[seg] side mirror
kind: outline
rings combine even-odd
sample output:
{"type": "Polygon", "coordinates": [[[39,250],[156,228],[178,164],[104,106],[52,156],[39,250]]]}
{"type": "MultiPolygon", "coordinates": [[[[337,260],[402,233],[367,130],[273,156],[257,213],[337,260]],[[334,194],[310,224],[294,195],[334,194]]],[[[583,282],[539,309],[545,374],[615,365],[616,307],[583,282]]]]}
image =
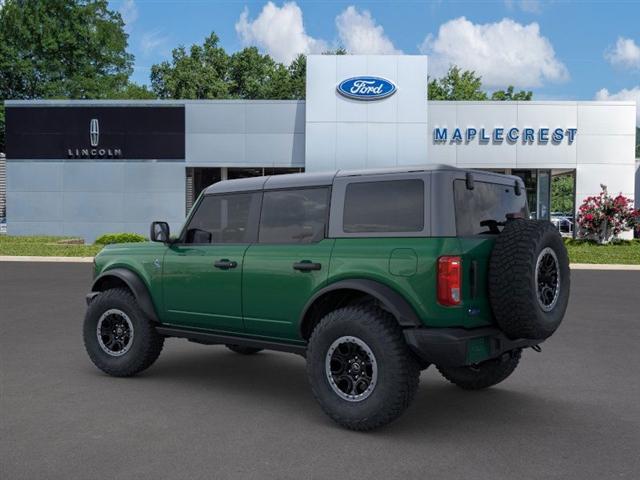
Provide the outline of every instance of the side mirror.
{"type": "Polygon", "coordinates": [[[170,239],[170,228],[168,223],[163,221],[155,221],[151,223],[150,234],[150,241],[157,242],[168,243],[170,239]]]}

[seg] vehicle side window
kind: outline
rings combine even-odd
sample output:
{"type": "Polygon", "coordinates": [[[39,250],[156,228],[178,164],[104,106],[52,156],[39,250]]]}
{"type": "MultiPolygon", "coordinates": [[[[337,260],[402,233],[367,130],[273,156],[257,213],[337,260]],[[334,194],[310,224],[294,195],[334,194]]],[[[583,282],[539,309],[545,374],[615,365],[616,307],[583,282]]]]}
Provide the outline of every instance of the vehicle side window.
{"type": "Polygon", "coordinates": [[[257,230],[256,226],[259,213],[260,193],[240,193],[238,194],[210,195],[203,197],[196,210],[192,216],[185,231],[184,243],[191,244],[214,244],[237,243],[255,243],[257,230]]]}
{"type": "Polygon", "coordinates": [[[528,218],[528,210],[524,193],[519,196],[515,194],[513,186],[475,181],[473,190],[467,189],[465,180],[454,180],[454,193],[457,235],[466,236],[482,234],[496,234],[501,231],[502,223],[506,221],[507,214],[518,214],[524,218],[528,218]]]}
{"type": "Polygon", "coordinates": [[[264,193],[259,233],[259,243],[289,243],[293,244],[317,242],[324,238],[327,218],[329,199],[329,188],[307,188],[276,191],[268,191],[264,193]]]}
{"type": "Polygon", "coordinates": [[[424,183],[422,179],[410,179],[406,180],[397,180],[366,182],[356,182],[348,184],[346,188],[344,204],[343,229],[344,233],[383,232],[418,232],[424,230],[424,214],[425,210],[424,183]]]}

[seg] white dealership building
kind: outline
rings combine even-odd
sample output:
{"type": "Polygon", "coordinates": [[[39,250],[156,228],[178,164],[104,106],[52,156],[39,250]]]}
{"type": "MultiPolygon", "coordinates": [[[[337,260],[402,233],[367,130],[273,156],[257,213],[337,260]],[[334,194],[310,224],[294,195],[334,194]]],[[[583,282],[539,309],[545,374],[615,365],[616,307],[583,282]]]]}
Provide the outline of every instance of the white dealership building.
{"type": "Polygon", "coordinates": [[[235,100],[199,101],[7,101],[7,171],[6,202],[8,234],[80,235],[90,241],[103,232],[134,231],[147,234],[149,221],[166,219],[177,229],[198,193],[207,185],[221,179],[301,171],[317,171],[443,164],[517,174],[525,180],[531,210],[540,218],[550,217],[550,184],[552,176],[570,173],[575,179],[576,204],[599,191],[602,183],[611,191],[633,197],[636,180],[635,146],[636,106],[634,102],[548,101],[506,102],[444,102],[427,100],[428,57],[423,56],[313,55],[308,57],[306,101],[235,100]]]}

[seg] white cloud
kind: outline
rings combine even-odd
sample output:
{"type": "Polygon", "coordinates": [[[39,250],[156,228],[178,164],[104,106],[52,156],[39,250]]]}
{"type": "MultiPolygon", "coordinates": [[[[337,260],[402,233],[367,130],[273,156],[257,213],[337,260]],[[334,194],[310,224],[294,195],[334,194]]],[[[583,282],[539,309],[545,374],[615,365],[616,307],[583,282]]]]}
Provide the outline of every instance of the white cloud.
{"type": "Polygon", "coordinates": [[[119,10],[119,11],[125,24],[125,32],[130,33],[134,24],[138,18],[139,14],[135,0],[124,0],[124,1],[119,10]]]}
{"type": "Polygon", "coordinates": [[[164,45],[165,45],[168,39],[158,30],[155,30],[143,33],[140,40],[140,49],[144,55],[148,55],[152,53],[164,45]]]}
{"type": "Polygon", "coordinates": [[[254,45],[267,53],[277,61],[289,64],[298,54],[319,53],[327,49],[327,45],[324,41],[313,38],[306,34],[303,23],[303,16],[300,7],[294,2],[284,3],[280,8],[270,1],[263,8],[259,15],[252,22],[249,18],[248,8],[244,9],[235,25],[236,31],[244,45],[254,45]]]}
{"type": "Polygon", "coordinates": [[[351,54],[399,54],[403,52],[395,48],[392,42],[385,34],[382,26],[376,24],[369,11],[365,10],[359,12],[354,6],[350,6],[336,17],[336,25],[342,46],[351,54]]]}
{"type": "Polygon", "coordinates": [[[595,99],[601,101],[636,101],[636,124],[640,127],[640,85],[629,89],[623,89],[615,93],[609,92],[607,88],[603,88],[596,93],[595,99]]]}
{"type": "Polygon", "coordinates": [[[512,10],[516,7],[527,13],[531,13],[538,14],[542,12],[542,6],[540,0],[521,0],[517,1],[511,0],[505,0],[504,2],[506,7],[510,10],[512,10]]]}
{"type": "Polygon", "coordinates": [[[613,65],[633,69],[640,69],[640,46],[637,45],[633,39],[621,37],[618,38],[615,46],[610,48],[605,54],[605,58],[613,65]]]}
{"type": "Polygon", "coordinates": [[[541,35],[539,25],[534,22],[526,26],[508,18],[495,23],[475,24],[463,17],[448,21],[440,26],[437,36],[428,35],[420,46],[420,52],[430,55],[430,71],[433,76],[438,77],[445,73],[450,65],[456,65],[464,69],[473,70],[482,77],[484,87],[502,87],[513,85],[519,88],[540,87],[546,81],[559,82],[566,81],[569,77],[568,71],[564,64],[557,59],[553,47],[548,39],[541,35]]]}

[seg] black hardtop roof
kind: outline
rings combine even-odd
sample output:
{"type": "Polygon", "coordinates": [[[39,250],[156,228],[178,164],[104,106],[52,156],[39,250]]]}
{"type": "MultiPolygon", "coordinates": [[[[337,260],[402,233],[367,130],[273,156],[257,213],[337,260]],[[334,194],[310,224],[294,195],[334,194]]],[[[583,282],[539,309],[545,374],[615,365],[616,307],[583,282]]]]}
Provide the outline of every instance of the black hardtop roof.
{"type": "MultiPolygon", "coordinates": [[[[220,181],[211,185],[204,190],[205,195],[213,194],[262,190],[324,186],[332,185],[336,177],[370,176],[435,171],[467,171],[474,172],[474,170],[463,169],[449,165],[435,164],[434,165],[355,170],[343,170],[313,173],[298,173],[264,176],[220,181]]],[[[475,171],[482,174],[506,176],[483,171],[475,171]]]]}

